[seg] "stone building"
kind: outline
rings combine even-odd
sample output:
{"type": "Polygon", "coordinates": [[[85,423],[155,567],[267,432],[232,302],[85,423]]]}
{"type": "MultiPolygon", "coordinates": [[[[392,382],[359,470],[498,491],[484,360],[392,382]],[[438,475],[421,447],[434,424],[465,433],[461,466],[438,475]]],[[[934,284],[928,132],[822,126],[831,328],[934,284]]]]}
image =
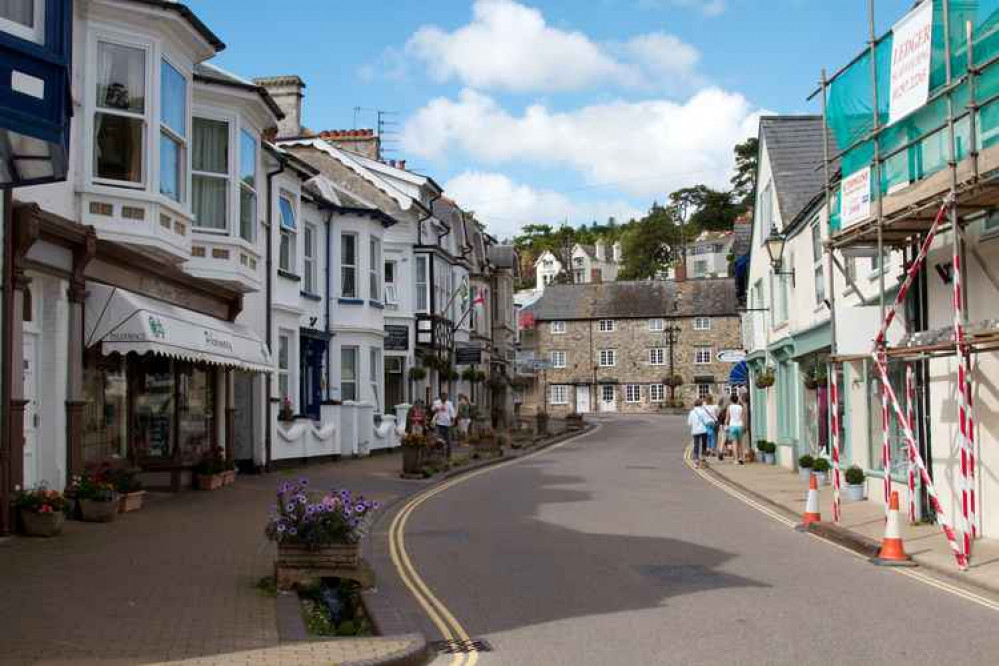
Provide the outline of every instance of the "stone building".
{"type": "Polygon", "coordinates": [[[531,387],[525,392],[523,413],[531,413],[543,408],[553,414],[604,412],[642,413],[660,411],[670,406],[690,406],[698,396],[727,393],[729,375],[738,354],[721,352],[741,351],[741,332],[734,281],[726,278],[678,282],[666,281],[565,285],[550,285],[542,298],[528,309],[533,329],[525,338],[536,369],[531,387]],[[683,378],[678,387],[671,387],[670,377],[683,378]]]}

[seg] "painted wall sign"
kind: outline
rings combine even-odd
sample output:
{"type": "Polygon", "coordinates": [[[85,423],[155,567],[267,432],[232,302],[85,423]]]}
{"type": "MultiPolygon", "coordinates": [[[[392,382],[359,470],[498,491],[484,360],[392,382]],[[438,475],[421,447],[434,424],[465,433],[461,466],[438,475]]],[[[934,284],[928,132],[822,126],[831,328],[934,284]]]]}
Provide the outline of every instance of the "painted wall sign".
{"type": "Polygon", "coordinates": [[[841,186],[841,228],[845,229],[869,218],[871,213],[871,168],[866,166],[860,170],[851,174],[843,179],[841,186]]]}
{"type": "Polygon", "coordinates": [[[903,18],[893,27],[893,46],[892,51],[889,108],[889,123],[894,123],[923,106],[928,100],[932,46],[933,1],[926,1],[903,18]]]}
{"type": "Polygon", "coordinates": [[[480,346],[461,346],[456,349],[456,365],[472,365],[482,363],[482,350],[480,346]]]}
{"type": "Polygon", "coordinates": [[[728,350],[722,350],[717,353],[716,357],[719,362],[726,363],[738,363],[744,361],[746,358],[746,351],[739,349],[730,349],[728,350]]]}
{"type": "Polygon", "coordinates": [[[405,325],[385,325],[384,330],[386,334],[384,341],[384,350],[401,351],[409,350],[409,327],[405,325]]]}

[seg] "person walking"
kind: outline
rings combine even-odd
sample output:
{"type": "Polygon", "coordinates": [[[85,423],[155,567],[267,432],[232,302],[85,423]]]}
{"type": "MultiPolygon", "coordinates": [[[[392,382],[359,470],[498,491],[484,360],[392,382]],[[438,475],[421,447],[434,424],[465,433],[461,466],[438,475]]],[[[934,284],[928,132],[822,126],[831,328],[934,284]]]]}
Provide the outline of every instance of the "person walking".
{"type": "Polygon", "coordinates": [[[704,398],[703,409],[710,415],[711,419],[707,427],[706,435],[707,447],[707,456],[715,455],[718,441],[718,421],[719,407],[714,402],[714,397],[709,393],[704,398]]]}
{"type": "Polygon", "coordinates": [[[434,415],[434,421],[439,437],[444,441],[447,461],[451,459],[452,448],[451,435],[451,430],[456,414],[453,403],[449,400],[447,392],[442,391],[439,398],[434,401],[432,408],[434,415]]]}
{"type": "Polygon", "coordinates": [[[744,432],[745,416],[745,410],[738,395],[733,395],[732,402],[728,407],[726,411],[726,421],[728,429],[728,438],[732,441],[734,448],[735,461],[740,465],[744,464],[742,448],[742,436],[744,432]]]}
{"type": "Polygon", "coordinates": [[[718,425],[718,443],[717,452],[719,460],[723,460],[726,449],[729,443],[729,439],[727,423],[727,412],[730,405],[730,397],[723,395],[719,402],[718,406],[719,410],[716,416],[718,425]]]}
{"type": "Polygon", "coordinates": [[[458,425],[460,437],[464,440],[468,440],[471,420],[471,406],[468,397],[463,394],[459,395],[458,410],[458,425]]]}
{"type": "Polygon", "coordinates": [[[705,410],[701,399],[697,399],[694,404],[688,415],[688,424],[693,440],[693,456],[695,468],[700,468],[702,452],[705,452],[707,437],[707,420],[710,416],[705,410]]]}

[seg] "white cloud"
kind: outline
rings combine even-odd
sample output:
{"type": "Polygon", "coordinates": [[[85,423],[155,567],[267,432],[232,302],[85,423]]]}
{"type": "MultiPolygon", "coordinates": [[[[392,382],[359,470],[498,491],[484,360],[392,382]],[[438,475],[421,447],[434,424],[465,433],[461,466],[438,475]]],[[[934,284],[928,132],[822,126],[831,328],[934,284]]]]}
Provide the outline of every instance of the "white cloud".
{"type": "Polygon", "coordinates": [[[548,25],[541,11],[512,0],[475,0],[471,22],[450,32],[433,25],[420,27],[407,42],[406,52],[426,65],[432,77],[441,82],[457,80],[468,86],[481,89],[499,89],[518,92],[576,90],[603,84],[614,84],[629,87],[673,87],[692,78],[700,56],[698,50],[674,36],[660,32],[637,36],[619,45],[600,45],[581,32],[562,30],[548,25]]]}
{"type": "Polygon", "coordinates": [[[542,104],[533,104],[520,115],[511,114],[487,95],[466,88],[457,99],[435,98],[406,122],[401,136],[406,153],[439,162],[462,154],[475,161],[492,165],[522,163],[572,169],[591,184],[616,183],[619,190],[638,196],[661,196],[680,187],[701,183],[719,187],[726,185],[734,164],[733,145],[756,133],[759,112],[741,95],[709,87],[682,103],[659,99],[634,102],[620,101],[592,105],[564,112],[554,112],[542,104]]]}
{"type": "Polygon", "coordinates": [[[640,0],[639,4],[644,7],[662,7],[664,4],[679,7],[696,9],[708,16],[717,16],[725,12],[727,8],[726,0],[640,0]]]}
{"type": "Polygon", "coordinates": [[[505,175],[493,172],[465,171],[446,182],[443,189],[464,208],[474,211],[478,219],[486,223],[490,232],[503,239],[516,235],[524,225],[533,223],[557,225],[567,218],[572,225],[576,226],[596,220],[602,223],[612,216],[621,222],[644,214],[627,200],[597,200],[591,201],[573,200],[564,194],[548,190],[540,190],[514,181],[505,175]]]}

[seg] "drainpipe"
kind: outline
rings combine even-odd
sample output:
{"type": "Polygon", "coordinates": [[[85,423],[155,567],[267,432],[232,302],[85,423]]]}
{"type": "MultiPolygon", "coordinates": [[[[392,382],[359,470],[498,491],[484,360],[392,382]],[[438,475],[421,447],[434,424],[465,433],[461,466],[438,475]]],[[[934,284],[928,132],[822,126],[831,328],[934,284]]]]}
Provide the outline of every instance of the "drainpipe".
{"type": "MultiPolygon", "coordinates": [[[[326,238],[325,249],[325,289],[326,293],[325,302],[325,325],[324,332],[330,336],[331,316],[331,301],[332,297],[331,290],[331,222],[334,212],[334,208],[330,207],[325,223],[326,238]]],[[[327,337],[326,346],[326,374],[325,383],[324,400],[329,400],[330,381],[331,373],[331,348],[330,339],[327,337]]]]}
{"type": "Polygon", "coordinates": [[[3,232],[3,263],[2,286],[2,331],[0,335],[2,339],[0,359],[0,400],[0,459],[0,537],[11,533],[12,514],[9,506],[11,479],[10,457],[12,448],[9,430],[10,412],[9,402],[10,394],[10,382],[14,374],[9,371],[11,364],[11,324],[13,317],[12,303],[13,247],[13,233],[12,214],[13,198],[11,189],[7,189],[2,192],[3,202],[3,212],[0,222],[3,232]]]}
{"type": "MultiPolygon", "coordinates": [[[[273,240],[272,236],[273,224],[273,179],[285,171],[286,161],[278,157],[279,168],[272,172],[268,172],[266,177],[267,205],[266,278],[266,341],[269,354],[273,355],[273,335],[272,331],[273,315],[273,240]]],[[[265,471],[270,471],[272,458],[271,398],[273,391],[273,372],[267,373],[266,390],[267,415],[265,433],[265,471]]]]}

